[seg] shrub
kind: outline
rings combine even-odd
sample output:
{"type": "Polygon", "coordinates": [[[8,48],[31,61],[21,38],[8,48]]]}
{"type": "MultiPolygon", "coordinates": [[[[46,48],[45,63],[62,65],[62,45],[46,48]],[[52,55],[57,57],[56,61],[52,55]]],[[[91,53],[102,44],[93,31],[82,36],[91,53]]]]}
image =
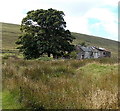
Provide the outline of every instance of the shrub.
{"type": "Polygon", "coordinates": [[[36,60],[38,60],[49,61],[54,59],[50,57],[49,57],[41,57],[36,60]]]}
{"type": "Polygon", "coordinates": [[[75,59],[77,58],[77,53],[78,52],[74,51],[70,53],[70,58],[75,59]]]}

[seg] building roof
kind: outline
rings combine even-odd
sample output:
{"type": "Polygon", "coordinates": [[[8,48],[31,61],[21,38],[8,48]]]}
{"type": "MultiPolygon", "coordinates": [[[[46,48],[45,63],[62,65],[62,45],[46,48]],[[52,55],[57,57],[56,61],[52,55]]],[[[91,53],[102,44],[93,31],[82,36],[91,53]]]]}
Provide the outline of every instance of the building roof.
{"type": "Polygon", "coordinates": [[[97,48],[94,46],[84,47],[86,46],[77,45],[77,50],[81,49],[82,51],[87,52],[93,52],[104,51],[108,51],[104,48],[100,48],[102,47],[98,48],[97,48]]]}
{"type": "Polygon", "coordinates": [[[92,52],[96,51],[95,47],[87,47],[79,45],[77,46],[79,50],[80,49],[84,51],[85,52],[91,52],[92,50],[92,52]]]}
{"type": "Polygon", "coordinates": [[[80,47],[83,51],[87,52],[92,51],[90,47],[86,47],[82,46],[83,47],[80,47]]]}

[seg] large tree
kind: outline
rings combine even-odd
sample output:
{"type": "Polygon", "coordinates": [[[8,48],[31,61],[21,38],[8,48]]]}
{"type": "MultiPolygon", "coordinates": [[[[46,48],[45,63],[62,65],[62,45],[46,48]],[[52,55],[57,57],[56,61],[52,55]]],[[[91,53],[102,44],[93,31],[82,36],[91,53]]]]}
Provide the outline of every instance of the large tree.
{"type": "Polygon", "coordinates": [[[66,23],[63,17],[64,17],[64,15],[63,11],[59,11],[51,8],[47,10],[39,9],[41,10],[33,10],[28,12],[26,17],[22,19],[21,27],[22,35],[20,36],[18,41],[16,43],[21,46],[19,46],[20,51],[22,52],[26,59],[38,58],[39,57],[43,54],[47,54],[49,58],[52,53],[53,57],[60,55],[64,55],[66,53],[70,53],[74,48],[73,44],[72,46],[71,44],[74,38],[71,34],[69,30],[66,30],[66,23]]]}

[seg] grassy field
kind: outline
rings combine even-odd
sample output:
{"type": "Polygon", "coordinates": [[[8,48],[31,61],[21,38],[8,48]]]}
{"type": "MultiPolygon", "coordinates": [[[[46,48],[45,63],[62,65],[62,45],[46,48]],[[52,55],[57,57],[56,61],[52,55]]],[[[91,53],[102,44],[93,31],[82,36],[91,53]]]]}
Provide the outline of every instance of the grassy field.
{"type": "MultiPolygon", "coordinates": [[[[118,45],[117,41],[115,41],[111,40],[98,37],[88,35],[77,33],[72,33],[72,35],[76,37],[76,38],[73,43],[76,44],[80,44],[82,42],[86,42],[87,45],[95,46],[99,47],[103,47],[111,51],[112,52],[112,56],[117,57],[118,55],[118,45]]],[[[17,47],[15,43],[16,40],[17,42],[18,37],[20,34],[20,25],[13,24],[3,23],[2,24],[2,40],[3,50],[12,50],[16,48],[17,47]]]]}
{"type": "Polygon", "coordinates": [[[30,61],[19,59],[10,58],[8,59],[3,61],[3,97],[4,101],[3,106],[4,109],[16,109],[23,108],[23,109],[27,108],[34,109],[34,108],[41,109],[102,109],[117,109],[118,107],[118,97],[117,99],[118,91],[118,66],[117,59],[113,59],[107,58],[102,59],[80,60],[82,61],[74,60],[56,60],[48,61],[32,60],[28,60],[30,61]]]}
{"type": "Polygon", "coordinates": [[[22,55],[16,51],[16,46],[15,42],[20,34],[20,29],[19,31],[20,26],[15,24],[2,23],[2,39],[3,51],[8,53],[2,55],[3,60],[2,61],[3,91],[2,98],[3,102],[2,105],[3,109],[27,109],[25,108],[33,109],[37,108],[38,109],[118,109],[118,66],[119,68],[118,61],[118,42],[110,40],[78,33],[72,33],[76,38],[73,43],[75,44],[79,44],[85,41],[87,45],[92,45],[99,47],[104,47],[112,52],[112,58],[91,59],[87,60],[88,59],[82,60],[61,60],[63,59],[55,60],[51,59],[53,58],[42,57],[36,60],[24,60],[22,55]],[[10,53],[14,51],[16,53],[10,53]]]}
{"type": "Polygon", "coordinates": [[[2,109],[2,92],[0,90],[0,109],[2,109]]]}

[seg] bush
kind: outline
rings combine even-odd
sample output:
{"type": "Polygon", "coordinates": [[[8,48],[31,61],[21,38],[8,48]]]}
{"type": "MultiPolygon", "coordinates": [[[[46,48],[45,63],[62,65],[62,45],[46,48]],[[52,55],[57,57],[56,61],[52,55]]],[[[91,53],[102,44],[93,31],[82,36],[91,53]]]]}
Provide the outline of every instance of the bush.
{"type": "Polygon", "coordinates": [[[78,52],[74,51],[70,53],[70,58],[75,59],[77,58],[77,53],[78,52]]]}
{"type": "Polygon", "coordinates": [[[50,57],[49,57],[41,57],[37,59],[36,60],[49,61],[54,59],[50,57]]]}

